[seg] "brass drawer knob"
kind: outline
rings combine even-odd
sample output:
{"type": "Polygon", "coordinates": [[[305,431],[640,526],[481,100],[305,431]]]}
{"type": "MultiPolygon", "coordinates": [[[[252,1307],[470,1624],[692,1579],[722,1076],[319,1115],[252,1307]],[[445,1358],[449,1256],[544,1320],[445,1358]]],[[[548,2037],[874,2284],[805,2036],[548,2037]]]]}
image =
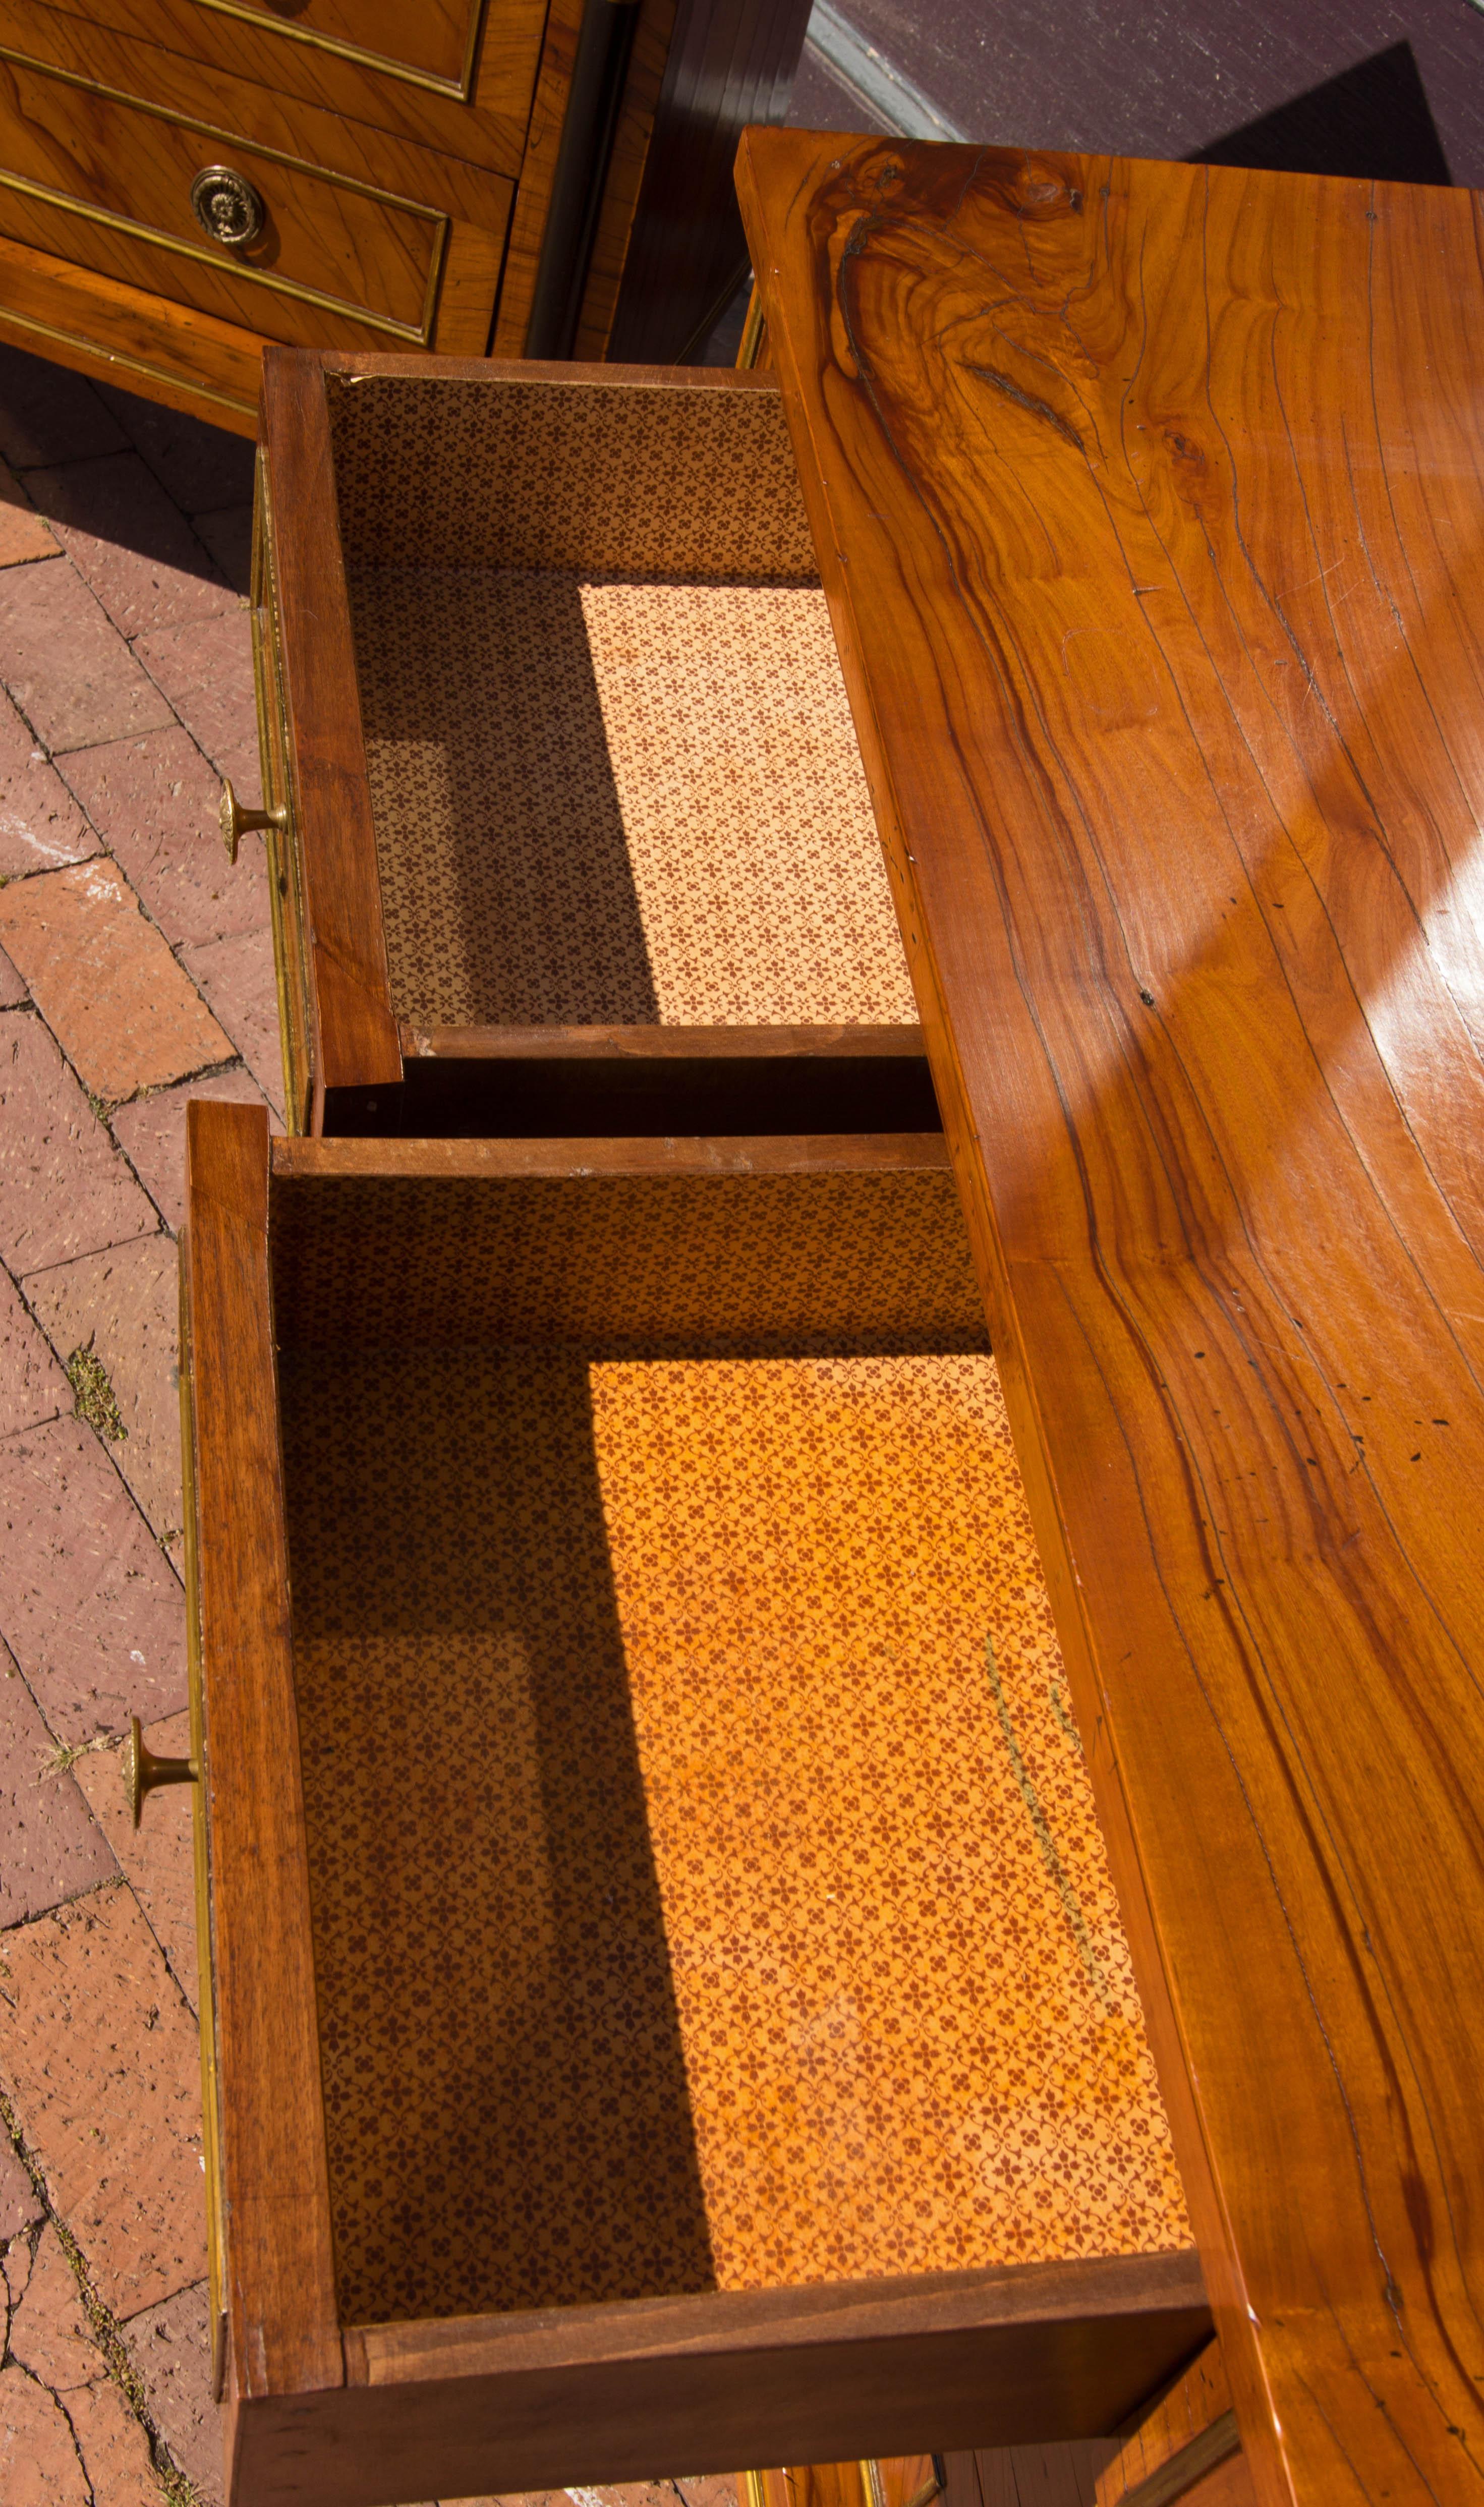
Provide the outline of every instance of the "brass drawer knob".
{"type": "Polygon", "coordinates": [[[219,824],[230,861],[236,863],[240,834],[248,830],[287,827],[289,811],[282,805],[267,812],[244,808],[238,803],[231,781],[224,778],[219,810],[219,824]]]}
{"type": "Polygon", "coordinates": [[[202,231],[214,242],[232,246],[244,246],[255,240],[264,228],[266,213],[263,200],[250,181],[231,167],[213,164],[199,171],[191,185],[191,207],[202,231]]]}
{"type": "Polygon", "coordinates": [[[158,1787],[198,1781],[199,1770],[194,1760],[157,1757],[144,1743],[139,1718],[130,1716],[129,1733],[124,1757],[124,1780],[133,1827],[139,1828],[144,1797],[158,1787]]]}

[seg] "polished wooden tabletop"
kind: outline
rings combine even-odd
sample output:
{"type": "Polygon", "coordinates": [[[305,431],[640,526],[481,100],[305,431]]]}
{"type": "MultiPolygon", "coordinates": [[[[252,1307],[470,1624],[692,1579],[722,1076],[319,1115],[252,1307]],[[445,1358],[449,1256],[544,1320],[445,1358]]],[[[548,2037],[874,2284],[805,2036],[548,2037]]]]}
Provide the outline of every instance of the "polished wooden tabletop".
{"type": "Polygon", "coordinates": [[[1466,193],[1081,157],[754,130],[738,160],[743,212],[1016,1431],[1253,2477],[1264,2505],[1484,2497],[1484,1072],[1483,304],[1480,200],[1466,193]]]}

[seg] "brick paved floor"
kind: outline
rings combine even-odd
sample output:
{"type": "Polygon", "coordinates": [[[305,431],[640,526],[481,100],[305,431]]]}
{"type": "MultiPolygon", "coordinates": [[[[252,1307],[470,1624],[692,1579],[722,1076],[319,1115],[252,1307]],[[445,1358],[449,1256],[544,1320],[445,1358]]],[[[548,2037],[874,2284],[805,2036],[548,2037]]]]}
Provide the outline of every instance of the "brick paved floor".
{"type": "MultiPolygon", "coordinates": [[[[229,870],[214,824],[221,772],[250,800],[260,792],[245,591],[253,451],[246,443],[0,345],[0,1926],[1,2242],[8,2318],[0,2386],[0,2498],[6,2507],[148,2507],[222,2496],[217,2418],[208,2397],[195,1940],[188,1798],[157,1796],[139,1836],[127,1827],[117,1755],[128,1713],[139,1712],[156,1750],[185,1748],[185,1662],[174,1314],[185,1102],[195,1093],[282,1106],[265,868],[257,836],[229,870]]],[[[733,2482],[725,2476],[575,2494],[579,2507],[737,2507],[733,2482]]]]}

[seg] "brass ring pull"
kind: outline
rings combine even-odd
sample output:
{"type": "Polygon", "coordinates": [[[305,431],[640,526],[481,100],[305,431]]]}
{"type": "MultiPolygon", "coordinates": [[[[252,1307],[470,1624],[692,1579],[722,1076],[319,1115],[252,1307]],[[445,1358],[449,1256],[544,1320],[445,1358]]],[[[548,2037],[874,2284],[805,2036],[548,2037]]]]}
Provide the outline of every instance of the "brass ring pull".
{"type": "Polygon", "coordinates": [[[266,214],[263,199],[249,180],[231,167],[213,164],[199,171],[191,185],[190,203],[199,225],[213,242],[239,248],[253,242],[264,229],[266,214]]]}
{"type": "Polygon", "coordinates": [[[144,1744],[139,1718],[131,1715],[123,1766],[124,1780],[133,1827],[139,1829],[144,1797],[158,1787],[198,1781],[199,1768],[193,1760],[156,1757],[144,1744]]]}
{"type": "Polygon", "coordinates": [[[231,781],[224,778],[219,810],[219,824],[230,861],[235,864],[237,858],[239,840],[243,832],[256,829],[284,828],[288,822],[288,807],[281,805],[273,810],[260,811],[244,808],[238,803],[231,781]]]}

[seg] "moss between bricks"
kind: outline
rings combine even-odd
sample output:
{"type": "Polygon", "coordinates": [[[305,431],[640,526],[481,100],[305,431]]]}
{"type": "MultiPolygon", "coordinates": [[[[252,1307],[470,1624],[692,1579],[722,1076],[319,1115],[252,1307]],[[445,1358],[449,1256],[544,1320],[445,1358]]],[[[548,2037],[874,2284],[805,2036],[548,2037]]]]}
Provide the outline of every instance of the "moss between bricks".
{"type": "Polygon", "coordinates": [[[94,1354],[92,1334],[89,1341],[74,1351],[66,1362],[66,1372],[74,1392],[76,1414],[109,1441],[123,1441],[129,1432],[122,1419],[110,1380],[101,1362],[94,1354]]]}
{"type": "Polygon", "coordinates": [[[53,2227],[77,2281],[82,2305],[111,2379],[120,2386],[150,2441],[153,2474],[171,2507],[201,2507],[199,2492],[172,2460],[150,2415],[143,2384],[122,2340],[117,2321],[92,2289],[82,2254],[69,2229],[51,2206],[42,2170],[25,2146],[9,2101],[0,2091],[0,2120],[53,2227]]]}

